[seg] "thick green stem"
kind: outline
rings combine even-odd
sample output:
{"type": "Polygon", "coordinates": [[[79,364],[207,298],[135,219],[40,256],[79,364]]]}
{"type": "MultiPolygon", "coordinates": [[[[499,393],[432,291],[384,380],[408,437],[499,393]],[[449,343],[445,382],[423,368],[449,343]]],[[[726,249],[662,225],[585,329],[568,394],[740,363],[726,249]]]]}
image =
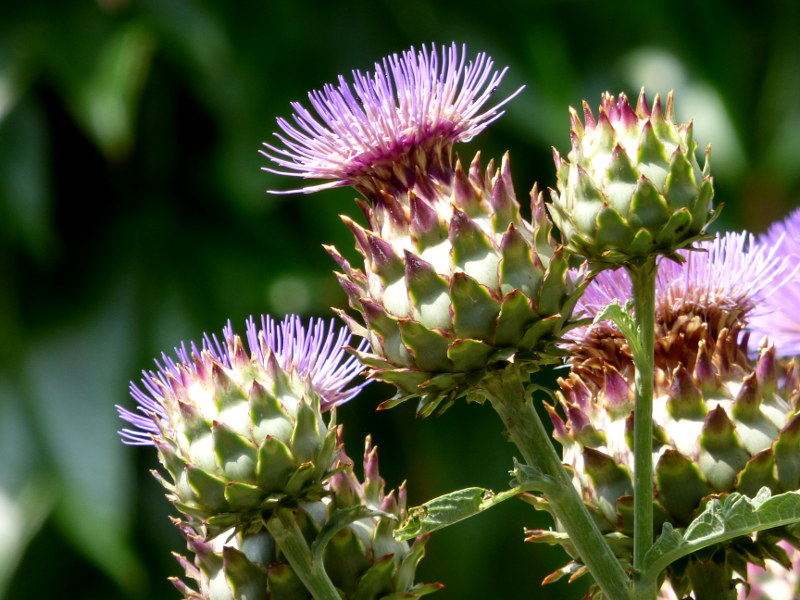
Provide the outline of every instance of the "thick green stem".
{"type": "Polygon", "coordinates": [[[634,472],[633,476],[634,498],[634,599],[639,600],[651,600],[656,598],[657,591],[653,582],[636,577],[643,569],[645,555],[654,542],[653,515],[653,460],[652,449],[653,427],[652,419],[653,411],[655,313],[655,280],[657,271],[656,258],[651,256],[642,266],[627,268],[633,283],[634,315],[639,341],[639,352],[634,352],[635,376],[634,446],[634,472]]]}
{"type": "Polygon", "coordinates": [[[528,464],[536,467],[554,481],[545,494],[559,522],[570,538],[570,542],[578,553],[597,584],[609,600],[624,600],[629,598],[629,580],[580,498],[553,445],[550,437],[536,411],[526,391],[520,374],[511,366],[487,379],[483,386],[485,394],[505,425],[513,441],[528,464]]]}
{"type": "Polygon", "coordinates": [[[267,523],[267,528],[288,560],[289,564],[315,600],[341,600],[341,596],[329,578],[322,563],[312,559],[312,555],[304,536],[294,518],[291,509],[279,508],[267,523]]]}

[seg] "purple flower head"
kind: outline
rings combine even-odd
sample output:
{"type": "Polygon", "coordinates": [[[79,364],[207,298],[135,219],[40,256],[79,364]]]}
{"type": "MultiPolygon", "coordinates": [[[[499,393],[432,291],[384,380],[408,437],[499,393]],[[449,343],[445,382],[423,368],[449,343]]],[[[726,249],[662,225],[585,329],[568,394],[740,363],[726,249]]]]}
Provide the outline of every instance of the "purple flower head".
{"type": "MultiPolygon", "coordinates": [[[[163,352],[161,361],[156,360],[156,370],[143,372],[141,386],[131,381],[130,393],[138,405],[135,412],[117,405],[119,416],[134,427],[120,430],[124,442],[133,445],[153,445],[155,439],[170,422],[170,411],[184,412],[186,405],[203,417],[211,421],[228,419],[234,421],[249,418],[248,414],[238,414],[221,406],[222,401],[215,395],[221,380],[232,382],[247,390],[252,386],[269,384],[277,369],[288,377],[311,387],[319,397],[321,410],[326,411],[355,397],[368,382],[346,387],[364,369],[355,356],[346,356],[346,347],[351,337],[346,327],[336,328],[333,319],[327,325],[323,319],[310,319],[306,328],[297,315],[288,315],[279,323],[268,316],[262,316],[259,329],[252,317],[246,322],[247,336],[250,353],[248,357],[240,338],[234,334],[230,321],[223,330],[223,342],[214,335],[205,335],[200,346],[193,342],[187,347],[185,343],[174,349],[174,358],[163,352]]],[[[366,341],[358,345],[358,351],[366,350],[366,341]]]]}
{"type": "MultiPolygon", "coordinates": [[[[656,311],[658,320],[669,320],[671,315],[690,313],[705,315],[714,310],[722,311],[746,325],[766,314],[764,300],[794,278],[796,270],[788,257],[782,254],[777,246],[758,243],[751,234],[730,232],[711,241],[698,244],[699,251],[682,250],[678,252],[686,261],[682,264],[669,260],[660,261],[656,282],[656,311]]],[[[616,300],[623,305],[632,298],[630,277],[624,269],[603,271],[590,283],[574,311],[592,319],[606,306],[616,300]]],[[[586,332],[586,327],[572,331],[568,338],[578,341],[586,332]]]]}
{"type": "MultiPolygon", "coordinates": [[[[261,319],[261,329],[257,328],[255,320],[251,317],[247,322],[247,337],[249,348],[265,364],[271,351],[284,371],[296,373],[300,378],[308,381],[321,398],[323,411],[342,404],[353,398],[369,381],[346,389],[347,384],[365,369],[355,356],[347,354],[346,348],[351,338],[346,327],[335,328],[335,322],[332,318],[327,326],[323,319],[310,319],[305,329],[299,316],[293,315],[286,316],[280,324],[265,314],[261,319]]],[[[357,350],[362,351],[366,349],[366,343],[363,339],[357,350]]]]}
{"type": "Polygon", "coordinates": [[[263,154],[282,169],[263,168],[269,172],[306,178],[332,180],[326,183],[278,193],[311,192],[334,187],[352,185],[361,177],[374,176],[376,171],[417,150],[427,151],[451,147],[453,143],[471,139],[504,113],[498,110],[521,90],[488,109],[484,106],[501,81],[507,69],[495,71],[493,61],[482,52],[474,60],[466,61],[466,46],[458,47],[454,42],[450,47],[442,46],[438,52],[435,45],[416,51],[413,47],[399,55],[394,54],[374,64],[374,72],[352,71],[352,84],[339,75],[338,85],[330,84],[309,93],[310,110],[298,102],[292,102],[292,122],[282,118],[277,119],[280,132],[273,133],[281,144],[275,146],[265,143],[263,154]]]}
{"type": "MultiPolygon", "coordinates": [[[[795,274],[783,285],[774,287],[764,297],[761,309],[752,321],[752,327],[755,332],[768,337],[775,346],[778,353],[783,356],[795,356],[800,355],[800,281],[800,275],[795,274]]],[[[792,264],[800,265],[800,209],[796,209],[784,220],[772,224],[766,233],[758,237],[758,245],[769,249],[792,264]]]]}

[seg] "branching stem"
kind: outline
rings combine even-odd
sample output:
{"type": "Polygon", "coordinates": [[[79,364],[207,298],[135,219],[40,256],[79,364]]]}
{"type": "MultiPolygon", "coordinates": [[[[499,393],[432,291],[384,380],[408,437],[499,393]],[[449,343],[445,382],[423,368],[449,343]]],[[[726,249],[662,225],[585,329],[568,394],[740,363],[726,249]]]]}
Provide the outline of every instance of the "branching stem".
{"type": "Polygon", "coordinates": [[[327,574],[321,561],[313,561],[311,552],[303,534],[298,526],[291,509],[285,508],[278,508],[267,524],[267,528],[288,560],[291,567],[312,595],[315,600],[342,600],[340,596],[327,574]]]}
{"type": "Polygon", "coordinates": [[[504,423],[511,438],[528,464],[536,467],[553,479],[553,485],[544,493],[559,522],[570,537],[570,541],[589,570],[595,581],[608,599],[623,600],[629,598],[629,580],[579,496],[525,388],[522,375],[511,366],[498,372],[486,381],[483,388],[487,398],[504,423]]]}

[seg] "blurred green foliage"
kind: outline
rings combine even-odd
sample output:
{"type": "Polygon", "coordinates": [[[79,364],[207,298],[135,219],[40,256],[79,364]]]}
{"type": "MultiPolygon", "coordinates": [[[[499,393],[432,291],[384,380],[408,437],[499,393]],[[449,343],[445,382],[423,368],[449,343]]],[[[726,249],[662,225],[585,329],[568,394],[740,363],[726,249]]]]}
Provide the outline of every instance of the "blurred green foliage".
{"type": "MultiPolygon", "coordinates": [[[[311,197],[266,195],[265,189],[289,189],[298,183],[259,171],[266,161],[256,151],[275,129],[274,118],[290,114],[289,102],[354,68],[367,69],[383,55],[427,43],[467,42],[471,52],[485,51],[510,70],[499,95],[527,85],[506,116],[459,152],[497,157],[509,148],[520,197],[538,180],[543,187],[555,184],[549,147],[568,147],[567,105],[598,104],[600,92],[675,92],[679,118],[693,119],[700,144],[712,143],[718,200],[727,204],[718,227],[760,231],[800,202],[800,4],[790,0],[735,4],[724,0],[602,3],[585,0],[375,0],[371,2],[174,0],[35,0],[3,3],[0,13],[0,597],[23,600],[47,597],[158,599],[179,597],[164,578],[180,573],[170,553],[184,548],[166,516],[172,512],[148,470],[156,467],[155,452],[120,445],[114,403],[129,403],[126,383],[165,349],[220,329],[229,318],[239,329],[250,313],[325,315],[344,302],[322,242],[350,252],[353,244],[336,214],[356,214],[350,190],[331,191],[311,197]]],[[[393,487],[408,478],[412,504],[470,485],[505,488],[512,450],[488,408],[460,403],[440,419],[414,420],[413,405],[378,414],[372,409],[392,391],[375,384],[341,411],[351,455],[358,457],[364,435],[371,431],[381,450],[384,476],[393,487]]],[[[511,502],[433,537],[420,577],[445,583],[440,599],[528,596],[579,598],[586,583],[558,584],[537,592],[540,579],[565,561],[563,552],[522,543],[522,526],[542,526],[548,522],[522,503],[511,502]]]]}

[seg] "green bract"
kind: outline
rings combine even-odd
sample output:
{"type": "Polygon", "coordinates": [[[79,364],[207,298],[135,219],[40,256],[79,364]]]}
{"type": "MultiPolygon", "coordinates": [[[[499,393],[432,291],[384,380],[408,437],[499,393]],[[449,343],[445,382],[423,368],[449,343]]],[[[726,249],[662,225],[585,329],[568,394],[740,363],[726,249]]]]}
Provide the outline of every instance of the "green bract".
{"type": "Polygon", "coordinates": [[[709,168],[707,148],[705,164],[701,171],[695,158],[696,144],[693,138],[691,124],[676,125],[674,121],[673,96],[670,92],[664,111],[657,95],[651,112],[642,90],[635,111],[623,93],[617,99],[606,93],[602,96],[597,121],[585,101],[582,107],[586,124],[582,124],[576,111],[571,109],[571,150],[565,160],[554,150],[557,173],[557,191],[551,190],[550,216],[561,233],[562,243],[574,253],[587,257],[597,265],[617,266],[628,263],[633,264],[657,253],[679,259],[674,252],[704,238],[705,228],[717,213],[712,209],[713,187],[709,168]]]}
{"type": "Polygon", "coordinates": [[[395,184],[370,194],[370,202],[361,202],[370,224],[365,228],[344,217],[366,262],[363,270],[351,266],[334,248],[329,249],[344,272],[337,274],[353,308],[363,315],[363,324],[343,315],[354,333],[370,340],[371,351],[358,353],[361,361],[370,368],[370,376],[396,385],[398,393],[385,407],[414,396],[420,397],[419,412],[426,416],[441,406],[442,411],[496,369],[511,362],[531,370],[561,354],[555,345],[568,321],[577,298],[576,285],[568,276],[564,250],[554,248],[540,193],[532,192],[533,223],[523,219],[513,189],[507,155],[498,169],[491,162],[484,174],[477,155],[467,174],[458,162],[436,166],[436,176],[428,176],[429,165],[421,160],[412,171],[400,174],[404,185],[395,184]]]}
{"type": "MultiPolygon", "coordinates": [[[[298,527],[310,545],[310,552],[319,553],[327,574],[343,600],[412,600],[440,589],[441,584],[415,584],[414,579],[417,564],[423,555],[427,536],[420,536],[411,544],[396,541],[391,533],[406,513],[405,488],[384,495],[384,482],[378,473],[377,454],[368,439],[364,460],[364,483],[359,481],[348,458],[342,454],[343,470],[331,477],[325,484],[325,497],[320,501],[303,504],[291,510],[283,509],[292,526],[298,527]]],[[[312,598],[269,531],[268,518],[263,524],[254,524],[247,530],[227,531],[208,541],[191,528],[179,525],[195,558],[193,562],[177,556],[195,589],[175,577],[173,582],[187,600],[308,600],[312,598]]]]}

